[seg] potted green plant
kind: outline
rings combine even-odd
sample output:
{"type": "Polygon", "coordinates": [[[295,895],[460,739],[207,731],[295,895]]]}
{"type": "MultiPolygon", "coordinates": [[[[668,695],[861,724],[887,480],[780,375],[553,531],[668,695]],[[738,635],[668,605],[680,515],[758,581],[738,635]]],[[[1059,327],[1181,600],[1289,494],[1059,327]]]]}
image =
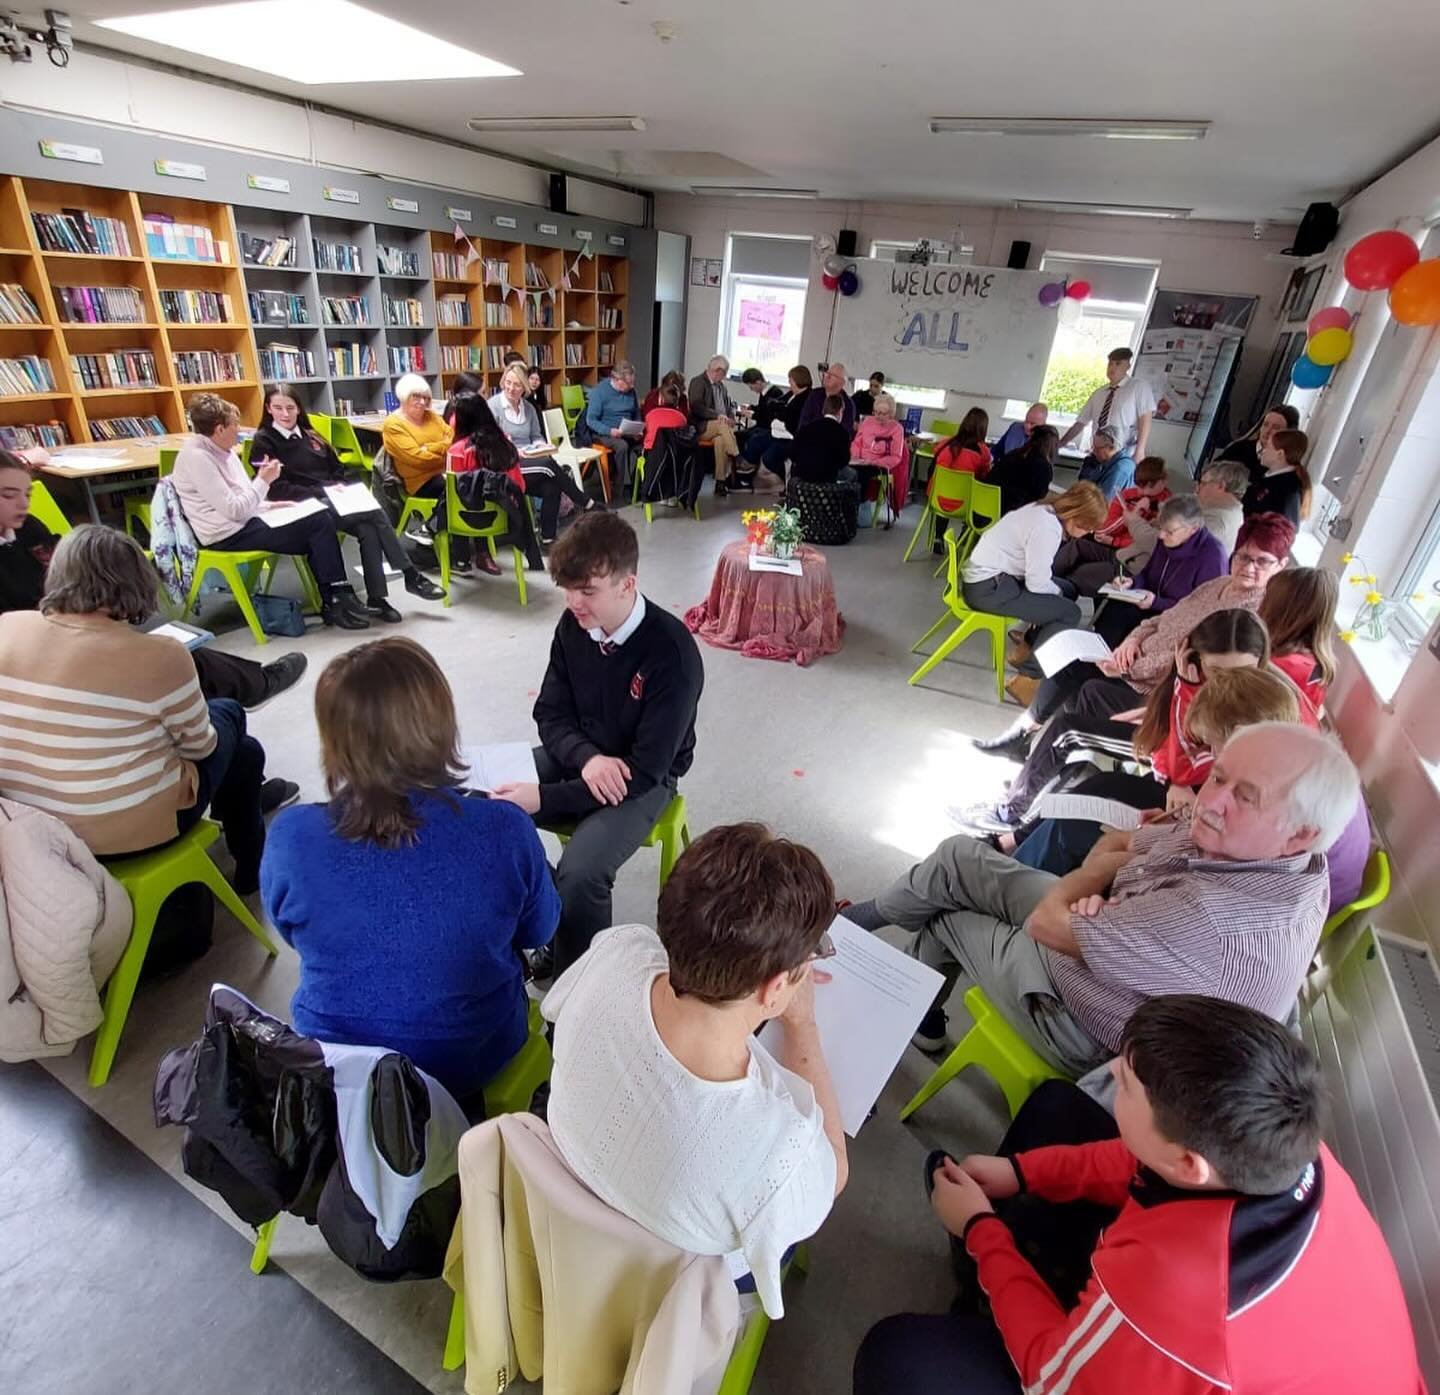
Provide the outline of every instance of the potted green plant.
{"type": "Polygon", "coordinates": [[[786,560],[791,559],[804,539],[799,510],[782,507],[777,509],[769,527],[768,544],[769,550],[777,559],[786,560]]]}

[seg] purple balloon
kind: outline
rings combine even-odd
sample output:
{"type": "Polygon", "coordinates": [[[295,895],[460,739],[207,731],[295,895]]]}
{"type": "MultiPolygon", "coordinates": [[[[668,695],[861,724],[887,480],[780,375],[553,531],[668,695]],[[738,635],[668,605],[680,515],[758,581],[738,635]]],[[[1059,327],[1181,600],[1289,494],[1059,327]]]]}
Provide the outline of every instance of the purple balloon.
{"type": "Polygon", "coordinates": [[[853,268],[849,268],[839,277],[839,289],[842,295],[851,296],[857,292],[859,287],[858,276],[853,268]]]}
{"type": "Polygon", "coordinates": [[[1038,294],[1039,303],[1048,308],[1054,308],[1064,297],[1064,286],[1060,283],[1048,283],[1041,288],[1038,294]]]}

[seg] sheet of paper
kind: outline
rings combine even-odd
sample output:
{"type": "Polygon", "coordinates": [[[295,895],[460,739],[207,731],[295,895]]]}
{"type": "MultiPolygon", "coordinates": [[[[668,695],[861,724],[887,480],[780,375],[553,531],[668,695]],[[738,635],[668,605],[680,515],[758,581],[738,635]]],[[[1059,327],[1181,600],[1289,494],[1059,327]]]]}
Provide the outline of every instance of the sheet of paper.
{"type": "Polygon", "coordinates": [[[1040,797],[1032,810],[1032,817],[1083,820],[1126,831],[1141,827],[1141,811],[1115,800],[1072,793],[1052,793],[1040,797]]]}
{"type": "Polygon", "coordinates": [[[1106,585],[1099,588],[1098,595],[1126,603],[1138,605],[1143,598],[1149,597],[1152,593],[1142,589],[1128,588],[1123,589],[1110,585],[1106,585]]]}
{"type": "Polygon", "coordinates": [[[69,467],[84,467],[114,464],[128,455],[127,451],[122,448],[110,451],[67,451],[50,453],[52,462],[69,467]]]}
{"type": "Polygon", "coordinates": [[[554,453],[555,447],[547,443],[534,442],[520,448],[518,454],[524,457],[532,457],[547,456],[554,453]]]}
{"type": "Polygon", "coordinates": [[[357,483],[333,484],[325,487],[325,493],[340,516],[351,516],[379,510],[381,506],[373,494],[363,484],[357,483]]]}
{"type": "Polygon", "coordinates": [[[1110,657],[1111,649],[1098,634],[1088,630],[1070,629],[1059,633],[1034,650],[1034,656],[1046,676],[1053,676],[1073,661],[1095,662],[1110,657]]]}
{"type": "Polygon", "coordinates": [[[538,783],[538,774],[534,761],[532,746],[524,741],[463,747],[462,756],[470,773],[470,783],[473,788],[491,791],[503,784],[526,783],[538,783]]]}
{"type": "Polygon", "coordinates": [[[749,570],[753,572],[764,572],[785,574],[797,576],[803,576],[803,567],[800,558],[781,559],[753,552],[749,557],[749,570]]]}
{"type": "MultiPolygon", "coordinates": [[[[942,975],[840,915],[828,930],[837,950],[835,957],[818,962],[818,967],[831,975],[831,981],[815,987],[816,1021],[826,1062],[837,1094],[845,1133],[853,1138],[869,1114],[924,1015],[942,986],[942,975]]],[[[773,1020],[760,1032],[760,1041],[779,1060],[782,1054],[783,1026],[773,1020]]]]}
{"type": "Polygon", "coordinates": [[[315,499],[307,499],[299,501],[264,506],[258,516],[267,526],[280,527],[311,515],[325,510],[325,504],[315,499]]]}
{"type": "Polygon", "coordinates": [[[623,419],[619,428],[623,435],[634,437],[643,437],[645,432],[644,422],[632,419],[623,419]]]}
{"type": "Polygon", "coordinates": [[[206,642],[209,637],[208,633],[189,629],[178,624],[166,622],[146,632],[151,635],[165,637],[180,642],[190,649],[198,647],[206,642]]]}
{"type": "Polygon", "coordinates": [[[776,419],[771,424],[769,428],[772,439],[779,440],[789,440],[794,439],[782,420],[776,419]]]}

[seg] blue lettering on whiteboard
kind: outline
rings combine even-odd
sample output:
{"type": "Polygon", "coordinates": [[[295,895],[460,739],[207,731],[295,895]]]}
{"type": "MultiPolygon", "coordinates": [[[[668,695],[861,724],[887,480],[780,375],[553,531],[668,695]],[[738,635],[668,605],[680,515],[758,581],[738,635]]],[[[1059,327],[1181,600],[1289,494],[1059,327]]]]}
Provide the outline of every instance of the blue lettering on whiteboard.
{"type": "Polygon", "coordinates": [[[916,312],[911,318],[909,323],[898,340],[900,348],[908,348],[918,339],[920,347],[927,347],[928,341],[926,336],[925,317],[924,313],[916,312]]]}

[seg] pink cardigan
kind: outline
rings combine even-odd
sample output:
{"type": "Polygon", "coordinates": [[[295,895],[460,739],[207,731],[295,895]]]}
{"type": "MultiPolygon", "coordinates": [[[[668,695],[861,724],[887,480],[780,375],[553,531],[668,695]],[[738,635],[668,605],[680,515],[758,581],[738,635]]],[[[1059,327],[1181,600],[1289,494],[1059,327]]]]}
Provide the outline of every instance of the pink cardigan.
{"type": "Polygon", "coordinates": [[[883,423],[873,416],[866,416],[860,423],[852,444],[851,464],[884,468],[891,471],[897,509],[908,496],[909,480],[909,456],[903,425],[894,419],[883,423]]]}
{"type": "Polygon", "coordinates": [[[228,539],[258,512],[268,493],[268,484],[259,478],[249,479],[235,453],[222,451],[209,438],[191,434],[178,451],[171,480],[186,518],[202,547],[228,539]]]}

